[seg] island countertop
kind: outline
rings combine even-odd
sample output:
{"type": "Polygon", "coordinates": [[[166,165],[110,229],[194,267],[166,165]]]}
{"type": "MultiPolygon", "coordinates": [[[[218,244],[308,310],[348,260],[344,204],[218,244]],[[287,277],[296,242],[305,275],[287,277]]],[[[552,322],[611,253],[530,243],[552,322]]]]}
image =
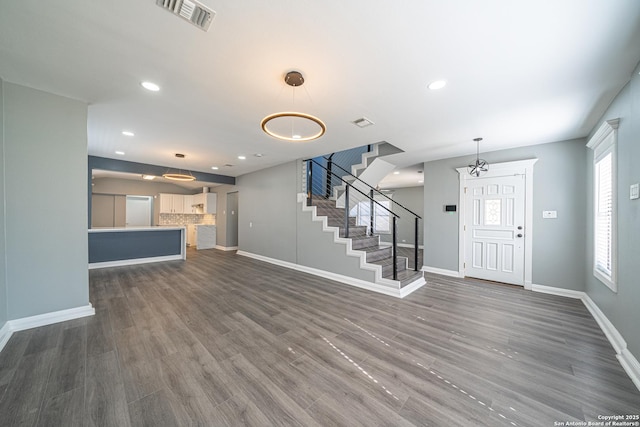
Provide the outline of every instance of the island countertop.
{"type": "Polygon", "coordinates": [[[89,233],[96,232],[116,232],[139,231],[150,231],[173,230],[181,230],[186,228],[186,226],[174,225],[168,226],[162,225],[157,226],[140,226],[118,227],[96,227],[88,229],[89,233]]]}

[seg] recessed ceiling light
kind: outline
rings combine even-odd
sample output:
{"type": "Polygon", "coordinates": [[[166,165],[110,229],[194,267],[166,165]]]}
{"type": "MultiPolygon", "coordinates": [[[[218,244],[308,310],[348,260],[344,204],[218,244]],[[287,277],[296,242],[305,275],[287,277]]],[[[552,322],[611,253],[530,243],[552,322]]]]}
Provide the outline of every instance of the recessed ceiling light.
{"type": "Polygon", "coordinates": [[[211,169],[213,170],[217,170],[220,169],[216,166],[212,166],[211,169]]]}
{"type": "Polygon", "coordinates": [[[247,159],[245,158],[247,157],[243,155],[239,155],[238,158],[238,159],[243,160],[247,159]]]}
{"type": "Polygon", "coordinates": [[[442,88],[446,86],[447,82],[444,80],[438,80],[434,81],[428,85],[428,89],[433,90],[437,90],[442,88]]]}
{"type": "Polygon", "coordinates": [[[142,87],[150,91],[152,91],[156,92],[160,90],[160,87],[156,84],[152,82],[146,81],[145,81],[141,83],[142,87]]]}
{"type": "Polygon", "coordinates": [[[255,157],[263,157],[263,154],[259,153],[254,154],[255,157]]]}
{"type": "Polygon", "coordinates": [[[122,132],[123,135],[133,137],[135,134],[133,132],[129,131],[125,131],[127,130],[123,131],[122,132]]]}
{"type": "Polygon", "coordinates": [[[115,151],[115,154],[121,155],[125,155],[125,152],[121,151],[115,151]]]}
{"type": "Polygon", "coordinates": [[[144,175],[142,176],[144,180],[153,180],[157,177],[153,175],[144,175]]]}
{"type": "Polygon", "coordinates": [[[401,173],[398,171],[394,171],[393,173],[394,175],[398,175],[401,173]]]}

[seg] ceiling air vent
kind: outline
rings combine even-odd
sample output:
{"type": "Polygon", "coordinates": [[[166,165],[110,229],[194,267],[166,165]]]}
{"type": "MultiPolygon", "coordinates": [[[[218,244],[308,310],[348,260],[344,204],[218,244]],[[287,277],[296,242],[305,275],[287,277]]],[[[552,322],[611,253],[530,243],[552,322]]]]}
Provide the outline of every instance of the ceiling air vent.
{"type": "Polygon", "coordinates": [[[215,15],[215,12],[198,2],[191,0],[156,0],[156,4],[166,10],[188,21],[204,31],[208,30],[215,15]]]}
{"type": "Polygon", "coordinates": [[[352,123],[361,128],[362,128],[373,125],[374,123],[370,120],[364,117],[362,117],[352,122],[352,123]]]}

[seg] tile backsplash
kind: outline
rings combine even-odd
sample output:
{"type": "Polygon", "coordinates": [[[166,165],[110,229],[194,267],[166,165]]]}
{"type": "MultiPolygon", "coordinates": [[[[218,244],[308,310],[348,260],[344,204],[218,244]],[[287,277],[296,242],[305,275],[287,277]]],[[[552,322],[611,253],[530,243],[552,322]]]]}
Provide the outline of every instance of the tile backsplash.
{"type": "Polygon", "coordinates": [[[215,214],[178,214],[160,213],[159,216],[159,225],[177,225],[200,224],[206,224],[215,225],[215,214]]]}

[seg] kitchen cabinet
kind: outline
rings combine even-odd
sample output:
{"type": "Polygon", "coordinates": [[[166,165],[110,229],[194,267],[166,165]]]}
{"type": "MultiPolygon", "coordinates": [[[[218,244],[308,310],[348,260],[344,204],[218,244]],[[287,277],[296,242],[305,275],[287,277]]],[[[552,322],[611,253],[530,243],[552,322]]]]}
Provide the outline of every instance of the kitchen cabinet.
{"type": "Polygon", "coordinates": [[[215,225],[196,225],[196,247],[198,250],[216,248],[216,231],[217,230],[215,225]]]}
{"type": "Polygon", "coordinates": [[[205,199],[205,194],[209,194],[207,193],[200,193],[193,195],[193,205],[204,205],[205,199]]]}
{"type": "Polygon", "coordinates": [[[194,205],[196,204],[194,200],[195,196],[193,195],[184,195],[183,198],[183,212],[186,214],[194,214],[198,213],[197,209],[194,205]]]}
{"type": "Polygon", "coordinates": [[[180,194],[174,194],[160,193],[159,195],[160,213],[184,213],[184,196],[180,194]]]}

